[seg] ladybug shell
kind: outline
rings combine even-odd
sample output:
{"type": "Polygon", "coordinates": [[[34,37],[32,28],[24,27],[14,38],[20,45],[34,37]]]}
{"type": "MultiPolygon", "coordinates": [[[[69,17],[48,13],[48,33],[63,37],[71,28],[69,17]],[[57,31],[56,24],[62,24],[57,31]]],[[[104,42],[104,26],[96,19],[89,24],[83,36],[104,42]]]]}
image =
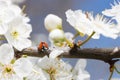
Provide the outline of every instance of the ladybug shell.
{"type": "Polygon", "coordinates": [[[48,49],[48,44],[45,42],[40,42],[39,46],[38,47],[39,52],[40,51],[44,51],[44,50],[48,49]]]}

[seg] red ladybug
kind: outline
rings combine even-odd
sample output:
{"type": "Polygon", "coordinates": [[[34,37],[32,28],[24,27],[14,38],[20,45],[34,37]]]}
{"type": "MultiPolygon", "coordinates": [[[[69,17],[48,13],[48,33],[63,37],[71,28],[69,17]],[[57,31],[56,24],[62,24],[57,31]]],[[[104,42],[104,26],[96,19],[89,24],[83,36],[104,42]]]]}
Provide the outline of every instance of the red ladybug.
{"type": "Polygon", "coordinates": [[[38,51],[44,53],[48,50],[48,44],[45,42],[40,42],[39,46],[38,47],[38,51]]]}

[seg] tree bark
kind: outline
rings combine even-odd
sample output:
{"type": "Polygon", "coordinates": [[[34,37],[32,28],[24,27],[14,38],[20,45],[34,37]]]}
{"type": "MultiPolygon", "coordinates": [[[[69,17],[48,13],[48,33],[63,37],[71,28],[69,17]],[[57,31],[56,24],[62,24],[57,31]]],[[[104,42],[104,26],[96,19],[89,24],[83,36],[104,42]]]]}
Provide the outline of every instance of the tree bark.
{"type": "MultiPolygon", "coordinates": [[[[78,58],[91,59],[102,60],[100,61],[108,62],[113,59],[118,58],[120,58],[120,48],[82,48],[84,49],[78,48],[73,48],[68,52],[64,52],[64,53],[60,55],[60,57],[65,58],[78,58]]],[[[24,49],[23,51],[20,51],[22,52],[16,51],[16,54],[26,55],[31,56],[38,57],[42,57],[49,54],[50,53],[49,49],[47,52],[43,53],[40,52],[36,49],[38,48],[26,48],[28,49],[24,49]]]]}

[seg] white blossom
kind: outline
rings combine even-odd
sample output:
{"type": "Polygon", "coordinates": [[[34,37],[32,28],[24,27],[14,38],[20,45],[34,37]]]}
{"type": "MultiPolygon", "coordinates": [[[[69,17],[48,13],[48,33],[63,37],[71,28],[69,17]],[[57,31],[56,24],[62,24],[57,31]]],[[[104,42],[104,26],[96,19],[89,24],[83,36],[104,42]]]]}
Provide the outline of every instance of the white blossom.
{"type": "Polygon", "coordinates": [[[71,71],[72,67],[68,64],[64,62],[61,60],[59,60],[55,58],[56,59],[50,58],[49,58],[46,56],[44,57],[38,61],[38,63],[39,67],[43,70],[46,75],[46,76],[48,79],[48,80],[52,79],[57,80],[71,80],[72,79],[72,75],[71,71]]]}
{"type": "Polygon", "coordinates": [[[29,60],[25,58],[21,58],[17,60],[13,61],[14,57],[14,52],[11,46],[7,44],[2,44],[4,45],[0,46],[0,79],[3,80],[23,80],[23,77],[25,77],[30,73],[32,69],[32,65],[29,60]]]}
{"type": "Polygon", "coordinates": [[[101,34],[106,37],[112,38],[115,39],[118,37],[118,32],[119,32],[115,26],[111,21],[112,20],[110,20],[106,18],[102,15],[97,14],[95,17],[94,17],[92,13],[88,13],[86,14],[81,11],[82,10],[71,11],[73,10],[69,10],[66,12],[67,20],[75,29],[84,34],[87,34],[88,36],[92,35],[90,34],[94,32],[96,33],[92,36],[92,38],[97,39],[99,39],[100,35],[101,34]]]}
{"type": "MultiPolygon", "coordinates": [[[[46,76],[46,75],[39,66],[38,64],[38,60],[42,58],[38,57],[27,57],[27,59],[29,59],[32,64],[32,70],[30,74],[26,77],[26,80],[48,80],[46,76]]],[[[48,74],[48,76],[49,76],[49,75],[48,74]]]]}
{"type": "Polygon", "coordinates": [[[7,39],[8,43],[15,47],[17,50],[21,51],[23,49],[31,46],[31,42],[28,38],[30,37],[30,34],[32,30],[32,28],[30,24],[28,24],[29,19],[27,17],[21,16],[17,16],[17,17],[12,20],[12,21],[8,23],[8,30],[5,35],[6,39],[7,39]]]}
{"type": "Polygon", "coordinates": [[[62,29],[62,19],[59,17],[53,14],[48,14],[45,19],[44,22],[45,28],[49,31],[51,31],[55,29],[62,29]]]}
{"type": "Polygon", "coordinates": [[[7,23],[11,21],[15,16],[21,13],[21,9],[17,6],[12,4],[9,0],[0,0],[0,34],[5,34],[8,28],[7,23]]]}
{"type": "MultiPolygon", "coordinates": [[[[90,21],[86,16],[84,12],[81,11],[83,10],[78,10],[74,11],[70,10],[67,10],[66,13],[67,21],[68,21],[71,26],[72,24],[72,27],[76,29],[78,31],[79,31],[81,36],[84,36],[86,33],[89,37],[92,33],[93,31],[93,29],[91,29],[91,22],[90,21]]],[[[97,39],[100,37],[98,36],[100,35],[96,34],[91,38],[97,39]]]]}

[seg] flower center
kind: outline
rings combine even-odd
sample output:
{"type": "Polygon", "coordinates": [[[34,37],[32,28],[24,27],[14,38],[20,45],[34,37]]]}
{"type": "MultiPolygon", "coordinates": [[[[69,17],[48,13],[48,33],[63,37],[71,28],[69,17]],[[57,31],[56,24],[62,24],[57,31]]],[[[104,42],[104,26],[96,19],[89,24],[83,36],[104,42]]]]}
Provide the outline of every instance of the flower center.
{"type": "Polygon", "coordinates": [[[9,77],[13,75],[11,74],[15,74],[13,67],[10,63],[9,65],[4,65],[2,71],[2,73],[4,77],[9,77]]]}
{"type": "Polygon", "coordinates": [[[52,74],[56,74],[56,69],[55,69],[52,67],[48,69],[47,72],[48,73],[54,75],[52,74]]]}
{"type": "Polygon", "coordinates": [[[8,67],[7,69],[6,67],[6,72],[8,72],[8,73],[12,71],[12,69],[8,67]]]}
{"type": "Polygon", "coordinates": [[[47,72],[50,76],[50,80],[56,80],[55,77],[56,72],[57,73],[56,69],[52,67],[50,67],[47,71],[46,69],[47,72]]]}
{"type": "Polygon", "coordinates": [[[12,35],[14,39],[17,39],[19,35],[20,34],[16,31],[14,31],[10,34],[12,35]]]}

